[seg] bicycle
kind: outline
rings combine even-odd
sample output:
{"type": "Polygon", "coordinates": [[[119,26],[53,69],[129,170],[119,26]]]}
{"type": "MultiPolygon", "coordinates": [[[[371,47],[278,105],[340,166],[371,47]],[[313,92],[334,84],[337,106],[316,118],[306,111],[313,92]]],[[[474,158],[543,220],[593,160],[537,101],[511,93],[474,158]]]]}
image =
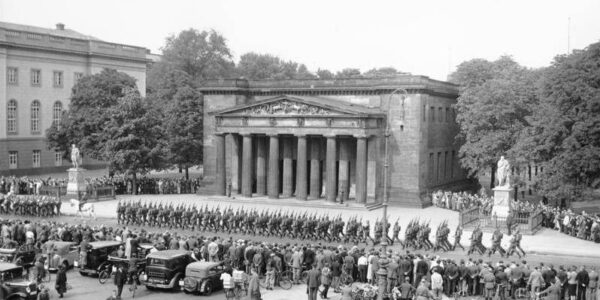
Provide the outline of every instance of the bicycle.
{"type": "Polygon", "coordinates": [[[350,284],[354,282],[354,280],[351,274],[348,274],[348,273],[344,267],[342,270],[342,273],[340,277],[340,283],[345,284],[350,284]]]}
{"type": "Polygon", "coordinates": [[[515,290],[515,296],[514,294],[515,299],[519,300],[523,300],[528,299],[530,298],[528,289],[524,287],[520,287],[515,290]]]}
{"type": "MultiPolygon", "coordinates": [[[[276,271],[274,275],[274,279],[275,283],[279,283],[279,286],[286,290],[289,290],[292,286],[293,274],[291,270],[287,270],[282,272],[278,272],[276,271]]],[[[267,276],[261,276],[259,282],[260,286],[264,288],[267,286],[266,277],[267,276]]]]}

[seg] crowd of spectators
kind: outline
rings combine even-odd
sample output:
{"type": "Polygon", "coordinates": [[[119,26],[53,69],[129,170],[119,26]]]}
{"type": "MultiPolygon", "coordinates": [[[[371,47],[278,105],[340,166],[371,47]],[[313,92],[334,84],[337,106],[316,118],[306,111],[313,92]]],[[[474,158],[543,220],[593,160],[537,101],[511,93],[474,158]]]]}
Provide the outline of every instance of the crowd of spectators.
{"type": "MultiPolygon", "coordinates": [[[[137,179],[136,186],[137,194],[184,194],[195,193],[201,185],[201,177],[186,179],[185,177],[177,178],[149,177],[142,177],[137,179]]],[[[39,195],[44,187],[59,187],[66,188],[68,180],[64,178],[59,179],[50,177],[46,178],[37,178],[9,176],[10,177],[0,177],[0,194],[7,194],[11,192],[18,195],[39,195]]],[[[133,180],[125,176],[102,176],[104,177],[86,178],[87,188],[88,195],[92,193],[95,189],[106,187],[113,187],[116,195],[133,194],[133,180]]]]}
{"type": "Polygon", "coordinates": [[[433,206],[459,211],[462,211],[476,207],[479,208],[480,212],[488,215],[491,213],[493,206],[493,199],[491,196],[487,196],[482,190],[477,194],[470,193],[465,191],[461,192],[455,192],[438,190],[431,195],[433,206]]]}
{"type": "Polygon", "coordinates": [[[373,247],[353,247],[309,244],[273,243],[245,240],[234,241],[231,237],[187,235],[169,231],[153,232],[125,227],[91,226],[84,224],[70,224],[45,221],[33,222],[17,220],[3,220],[0,231],[3,247],[13,247],[24,244],[34,245],[41,253],[47,253],[54,241],[70,241],[80,244],[100,240],[117,240],[125,243],[123,256],[131,255],[134,245],[149,243],[155,247],[152,251],[179,249],[190,251],[195,261],[227,261],[232,268],[267,276],[267,289],[274,289],[276,273],[290,269],[294,273],[293,283],[301,284],[301,272],[308,270],[307,293],[320,293],[322,298],[329,298],[329,289],[342,294],[342,299],[349,299],[353,291],[348,282],[361,282],[380,293],[390,294],[391,299],[440,299],[442,294],[452,296],[457,294],[479,296],[489,299],[493,297],[504,299],[516,294],[518,288],[555,297],[550,299],[563,300],[567,295],[571,299],[595,299],[598,281],[597,264],[578,266],[560,266],[556,268],[551,264],[530,264],[526,261],[491,261],[467,257],[458,260],[446,259],[431,253],[418,253],[373,247]],[[387,284],[384,290],[377,290],[378,276],[385,276],[387,284]]]}
{"type": "Polygon", "coordinates": [[[539,204],[543,215],[544,216],[542,226],[559,231],[574,237],[595,242],[600,244],[600,214],[589,214],[584,211],[580,213],[576,213],[570,209],[548,206],[550,205],[539,204]]]}

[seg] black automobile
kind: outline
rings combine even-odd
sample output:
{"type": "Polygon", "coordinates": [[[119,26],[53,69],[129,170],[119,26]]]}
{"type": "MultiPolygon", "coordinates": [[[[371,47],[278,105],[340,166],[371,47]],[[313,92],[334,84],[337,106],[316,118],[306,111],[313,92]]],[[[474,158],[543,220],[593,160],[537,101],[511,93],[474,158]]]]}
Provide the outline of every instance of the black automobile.
{"type": "Polygon", "coordinates": [[[107,261],[110,254],[118,250],[118,248],[124,243],[117,241],[98,241],[89,243],[90,248],[87,251],[87,255],[85,265],[81,266],[80,261],[75,261],[74,263],[75,267],[79,268],[80,274],[84,276],[98,274],[102,269],[102,265],[107,261]]]}
{"type": "Polygon", "coordinates": [[[1,300],[35,300],[39,291],[36,282],[28,280],[23,267],[12,263],[0,262],[0,287],[2,290],[0,293],[4,296],[1,300]]]}
{"type": "Polygon", "coordinates": [[[151,253],[146,257],[146,268],[145,273],[141,275],[141,282],[149,289],[157,288],[179,290],[179,281],[185,277],[185,273],[186,267],[192,260],[190,253],[188,251],[178,250],[164,250],[151,253]]]}
{"type": "Polygon", "coordinates": [[[16,248],[0,248],[0,262],[6,262],[15,263],[16,265],[23,266],[26,268],[32,267],[35,262],[36,254],[34,245],[23,245],[16,248]]]}

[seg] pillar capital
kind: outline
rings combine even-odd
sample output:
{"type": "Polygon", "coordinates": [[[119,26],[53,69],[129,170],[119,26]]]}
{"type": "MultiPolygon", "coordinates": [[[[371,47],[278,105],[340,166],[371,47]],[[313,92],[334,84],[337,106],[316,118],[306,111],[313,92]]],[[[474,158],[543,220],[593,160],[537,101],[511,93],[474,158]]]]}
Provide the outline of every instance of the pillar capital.
{"type": "Polygon", "coordinates": [[[324,134],[323,136],[328,139],[335,138],[338,136],[335,134],[324,134]]]}
{"type": "Polygon", "coordinates": [[[300,138],[306,138],[308,137],[307,134],[299,133],[301,134],[296,134],[293,136],[300,138]]]}
{"type": "Polygon", "coordinates": [[[222,132],[216,132],[212,135],[219,136],[223,136],[227,134],[228,133],[222,132]]]}
{"type": "Polygon", "coordinates": [[[250,137],[253,135],[250,133],[241,133],[239,134],[243,137],[250,137]]]}
{"type": "Polygon", "coordinates": [[[355,138],[358,139],[367,139],[369,136],[365,134],[356,134],[352,136],[355,138]]]}
{"type": "Polygon", "coordinates": [[[278,138],[279,136],[279,134],[277,133],[267,133],[269,134],[265,134],[269,137],[273,137],[278,138]]]}

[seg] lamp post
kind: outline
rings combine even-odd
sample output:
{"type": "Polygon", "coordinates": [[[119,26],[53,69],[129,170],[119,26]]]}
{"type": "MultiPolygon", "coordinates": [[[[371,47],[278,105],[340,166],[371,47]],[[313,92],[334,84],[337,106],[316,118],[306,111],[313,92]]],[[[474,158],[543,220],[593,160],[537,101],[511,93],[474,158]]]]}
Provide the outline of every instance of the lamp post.
{"type": "MultiPolygon", "coordinates": [[[[386,114],[385,141],[384,173],[384,194],[382,206],[383,206],[383,213],[381,231],[382,240],[381,245],[384,252],[386,251],[387,243],[387,209],[389,197],[388,188],[389,166],[389,149],[390,127],[390,122],[389,118],[390,114],[390,103],[394,94],[401,92],[405,95],[402,96],[402,107],[404,105],[404,101],[408,96],[408,91],[403,88],[397,88],[391,92],[388,99],[386,114]]],[[[404,120],[404,107],[403,107],[402,116],[402,120],[404,120]]]]}

